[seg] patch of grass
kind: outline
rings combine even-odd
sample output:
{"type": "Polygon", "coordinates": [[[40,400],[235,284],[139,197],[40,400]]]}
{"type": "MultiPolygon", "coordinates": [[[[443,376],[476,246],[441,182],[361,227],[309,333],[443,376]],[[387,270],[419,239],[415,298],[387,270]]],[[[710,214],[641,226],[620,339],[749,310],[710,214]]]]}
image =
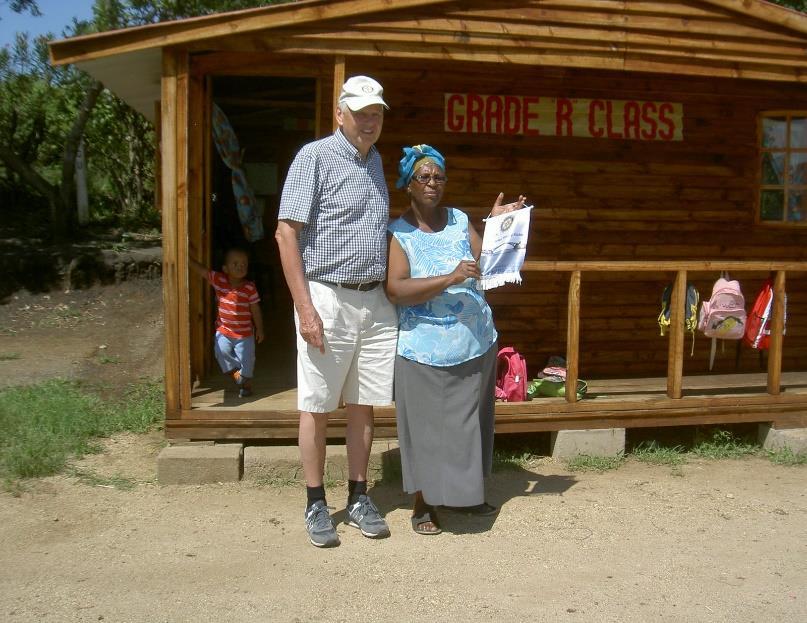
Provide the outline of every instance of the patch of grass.
{"type": "Polygon", "coordinates": [[[692,454],[703,458],[715,460],[722,459],[737,459],[756,454],[761,450],[757,444],[749,443],[737,437],[729,431],[725,430],[713,430],[711,436],[701,439],[696,439],[695,444],[691,450],[692,454]]]}
{"type": "Polygon", "coordinates": [[[144,433],[150,430],[157,423],[161,422],[164,414],[164,389],[162,381],[145,381],[135,384],[130,384],[119,399],[110,405],[108,416],[111,424],[115,427],[111,432],[123,432],[144,433]]]}
{"type": "Polygon", "coordinates": [[[649,442],[642,442],[632,451],[631,456],[637,460],[644,463],[656,465],[680,465],[686,463],[685,451],[682,446],[666,447],[661,446],[654,440],[649,442]]]}
{"type": "Polygon", "coordinates": [[[136,485],[135,481],[125,477],[117,475],[110,477],[103,477],[92,471],[75,468],[71,468],[68,473],[80,482],[87,485],[92,486],[113,488],[121,490],[132,490],[136,485]]]}
{"type": "Polygon", "coordinates": [[[73,382],[61,380],[51,380],[35,385],[10,388],[0,391],[0,430],[4,431],[0,438],[0,477],[9,478],[41,477],[54,474],[63,470],[68,459],[101,450],[95,440],[121,431],[145,432],[162,417],[163,403],[161,384],[151,382],[129,386],[117,400],[107,400],[73,382]]]}
{"type": "Polygon", "coordinates": [[[621,453],[615,456],[601,456],[579,455],[565,459],[566,468],[570,471],[595,471],[602,472],[617,469],[625,462],[625,455],[621,453]]]}
{"type": "Polygon", "coordinates": [[[102,364],[116,364],[120,363],[120,359],[118,356],[108,355],[103,354],[99,356],[99,362],[102,364]]]}
{"type": "Polygon", "coordinates": [[[18,360],[22,357],[19,353],[13,352],[6,353],[0,353],[0,361],[5,361],[18,360]]]}
{"type": "Polygon", "coordinates": [[[50,311],[48,315],[40,321],[40,325],[44,327],[58,327],[73,323],[81,318],[82,314],[80,310],[74,308],[67,304],[58,304],[50,311]]]}
{"type": "Polygon", "coordinates": [[[791,449],[787,447],[771,450],[765,450],[764,452],[766,457],[773,463],[779,465],[793,466],[798,465],[803,465],[807,464],[807,453],[803,452],[796,453],[791,449]]]}
{"type": "Polygon", "coordinates": [[[501,471],[512,471],[520,469],[528,469],[537,456],[527,451],[502,449],[494,449],[492,468],[494,472],[501,471]]]}

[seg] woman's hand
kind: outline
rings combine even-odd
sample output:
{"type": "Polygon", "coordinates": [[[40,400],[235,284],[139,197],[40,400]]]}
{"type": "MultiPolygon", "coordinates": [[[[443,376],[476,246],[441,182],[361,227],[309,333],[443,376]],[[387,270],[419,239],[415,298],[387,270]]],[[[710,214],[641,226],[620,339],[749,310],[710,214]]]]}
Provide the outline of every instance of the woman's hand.
{"type": "Polygon", "coordinates": [[[502,205],[504,195],[503,193],[499,193],[490,212],[490,216],[493,217],[509,212],[517,210],[522,208],[527,196],[519,195],[518,201],[502,205]]]}
{"type": "Polygon", "coordinates": [[[472,260],[462,260],[451,273],[450,276],[451,285],[456,285],[461,283],[470,278],[478,279],[481,278],[481,271],[477,262],[472,260]]]}

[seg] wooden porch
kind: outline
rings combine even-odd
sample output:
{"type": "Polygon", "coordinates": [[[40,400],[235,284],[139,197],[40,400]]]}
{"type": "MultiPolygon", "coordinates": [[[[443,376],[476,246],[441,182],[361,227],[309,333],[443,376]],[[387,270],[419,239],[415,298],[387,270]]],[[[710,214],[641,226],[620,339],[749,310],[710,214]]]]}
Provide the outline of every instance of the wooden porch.
{"type": "MultiPolygon", "coordinates": [[[[603,379],[591,380],[586,398],[572,404],[561,398],[537,398],[527,402],[496,404],[496,431],[502,433],[536,432],[568,429],[653,427],[726,423],[771,422],[778,428],[807,427],[807,372],[782,373],[780,393],[774,397],[767,393],[767,377],[766,373],[699,376],[684,378],[682,398],[674,399],[667,397],[667,378],[603,379]]],[[[214,383],[199,385],[193,391],[193,405],[189,419],[167,420],[166,431],[169,438],[206,439],[297,439],[296,388],[283,389],[269,380],[255,383],[255,398],[244,400],[219,376],[214,383]]],[[[396,437],[394,407],[376,409],[376,438],[396,437]]],[[[341,410],[331,415],[330,437],[344,436],[345,416],[341,410]]]]}
{"type": "MultiPolygon", "coordinates": [[[[577,401],[575,391],[568,391],[566,398],[537,398],[528,402],[496,404],[496,431],[502,433],[538,432],[569,429],[624,428],[760,422],[772,423],[777,428],[807,427],[807,371],[782,372],[785,279],[788,271],[799,273],[807,272],[807,262],[739,262],[735,261],[641,262],[525,262],[524,272],[570,272],[567,313],[567,388],[576,388],[581,355],[580,342],[581,290],[586,272],[657,272],[674,274],[668,356],[667,377],[587,379],[589,388],[585,399],[577,401]],[[727,270],[738,276],[748,272],[775,272],[775,297],[766,372],[684,376],[684,293],[689,273],[727,270]]],[[[255,398],[241,400],[222,376],[197,383],[192,390],[191,409],[182,411],[179,418],[167,418],[166,433],[169,438],[220,439],[297,438],[296,384],[287,366],[276,365],[268,375],[255,379],[255,398]]],[[[376,438],[396,437],[394,407],[376,409],[376,438]]],[[[344,436],[345,416],[341,409],[330,418],[330,437],[344,436]]],[[[274,353],[267,358],[277,364],[283,353],[274,353]]]]}

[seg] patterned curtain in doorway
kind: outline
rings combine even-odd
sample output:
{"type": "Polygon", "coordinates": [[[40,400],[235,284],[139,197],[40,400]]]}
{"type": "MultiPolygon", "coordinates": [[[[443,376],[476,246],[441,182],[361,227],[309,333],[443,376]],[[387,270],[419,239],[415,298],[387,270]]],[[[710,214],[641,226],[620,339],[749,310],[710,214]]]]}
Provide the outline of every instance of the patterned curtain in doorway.
{"type": "Polygon", "coordinates": [[[242,155],[237,137],[228,119],[222,110],[214,102],[212,120],[214,142],[218,152],[223,161],[232,171],[231,179],[238,215],[246,238],[250,243],[263,238],[264,234],[261,217],[258,213],[256,200],[253,192],[247,181],[241,160],[242,155]]]}

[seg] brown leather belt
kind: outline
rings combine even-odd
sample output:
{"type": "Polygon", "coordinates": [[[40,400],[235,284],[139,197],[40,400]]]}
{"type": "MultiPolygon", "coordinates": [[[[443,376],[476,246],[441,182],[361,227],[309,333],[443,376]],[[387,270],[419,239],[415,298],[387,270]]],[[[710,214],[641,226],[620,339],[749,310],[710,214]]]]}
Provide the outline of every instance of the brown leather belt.
{"type": "Polygon", "coordinates": [[[363,291],[369,291],[374,289],[379,286],[383,282],[379,281],[370,281],[355,284],[347,283],[323,282],[331,285],[352,290],[363,291]]]}

